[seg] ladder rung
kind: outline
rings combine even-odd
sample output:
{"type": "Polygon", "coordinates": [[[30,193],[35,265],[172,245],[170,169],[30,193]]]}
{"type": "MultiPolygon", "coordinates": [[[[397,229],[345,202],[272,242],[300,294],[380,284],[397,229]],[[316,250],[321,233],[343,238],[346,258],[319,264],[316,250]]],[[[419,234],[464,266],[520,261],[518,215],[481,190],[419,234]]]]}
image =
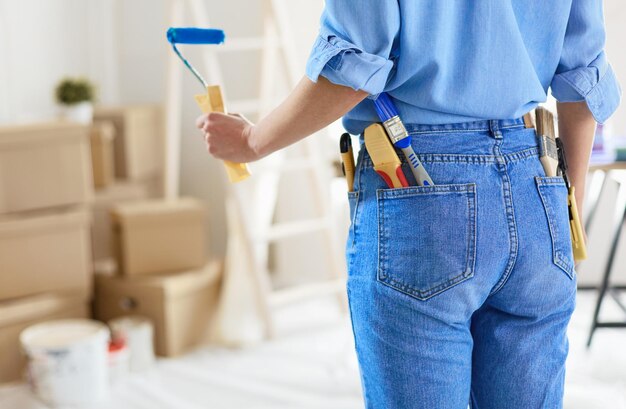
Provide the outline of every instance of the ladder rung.
{"type": "Polygon", "coordinates": [[[324,218],[315,218],[317,219],[304,220],[289,222],[277,223],[271,226],[267,234],[259,238],[259,240],[275,241],[281,239],[298,235],[303,235],[323,230],[329,227],[328,219],[324,218]]]}
{"type": "MultiPolygon", "coordinates": [[[[258,113],[261,105],[261,100],[256,98],[250,99],[245,99],[230,101],[228,107],[229,112],[236,113],[258,113]]],[[[280,104],[281,100],[277,99],[271,102],[274,106],[280,104]]]]}
{"type": "MultiPolygon", "coordinates": [[[[265,40],[261,37],[241,37],[239,38],[227,39],[223,45],[214,48],[215,51],[228,52],[250,51],[253,50],[262,50],[266,45],[265,40]]],[[[276,40],[275,47],[282,47],[284,42],[276,40]]]]}
{"type": "Polygon", "coordinates": [[[258,50],[262,49],[265,43],[262,37],[241,37],[239,38],[233,38],[229,39],[222,45],[218,47],[215,47],[215,50],[224,52],[239,51],[258,50]]]}
{"type": "Polygon", "coordinates": [[[232,101],[228,103],[228,108],[229,112],[238,113],[247,113],[258,112],[260,104],[260,99],[243,99],[241,100],[232,101]]]}
{"type": "Polygon", "coordinates": [[[313,160],[309,158],[304,159],[288,159],[280,163],[263,163],[261,162],[253,166],[255,171],[255,172],[274,171],[279,171],[283,172],[296,171],[311,169],[316,165],[313,160]]]}
{"type": "Polygon", "coordinates": [[[273,291],[270,297],[269,302],[272,307],[278,307],[316,297],[333,294],[345,291],[345,279],[336,279],[319,282],[297,285],[287,288],[273,291]]]}

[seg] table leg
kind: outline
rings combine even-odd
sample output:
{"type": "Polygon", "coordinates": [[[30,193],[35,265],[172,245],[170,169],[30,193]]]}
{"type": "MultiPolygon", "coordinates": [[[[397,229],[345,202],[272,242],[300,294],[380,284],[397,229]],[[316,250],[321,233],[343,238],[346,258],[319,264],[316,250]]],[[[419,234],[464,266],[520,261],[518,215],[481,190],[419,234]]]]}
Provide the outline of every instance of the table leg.
{"type": "Polygon", "coordinates": [[[616,326],[626,326],[626,322],[620,325],[614,325],[610,323],[603,323],[598,321],[599,315],[603,300],[609,288],[610,275],[612,270],[613,265],[624,223],[626,219],[626,183],[620,181],[614,216],[613,233],[611,247],[604,274],[594,313],[592,324],[587,343],[587,347],[590,347],[595,330],[600,327],[607,326],[615,327],[616,326]]]}

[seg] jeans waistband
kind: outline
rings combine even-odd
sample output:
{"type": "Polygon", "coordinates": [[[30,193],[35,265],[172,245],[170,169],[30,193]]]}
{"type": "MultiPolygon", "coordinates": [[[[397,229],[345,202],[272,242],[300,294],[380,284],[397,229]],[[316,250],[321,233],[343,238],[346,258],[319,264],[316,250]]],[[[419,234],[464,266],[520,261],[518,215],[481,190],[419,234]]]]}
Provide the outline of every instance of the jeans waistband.
{"type": "Polygon", "coordinates": [[[404,124],[408,132],[413,135],[423,133],[432,133],[463,132],[480,132],[489,131],[496,132],[501,129],[505,129],[525,127],[523,117],[518,118],[501,120],[485,120],[460,123],[433,125],[405,123],[404,124]]]}

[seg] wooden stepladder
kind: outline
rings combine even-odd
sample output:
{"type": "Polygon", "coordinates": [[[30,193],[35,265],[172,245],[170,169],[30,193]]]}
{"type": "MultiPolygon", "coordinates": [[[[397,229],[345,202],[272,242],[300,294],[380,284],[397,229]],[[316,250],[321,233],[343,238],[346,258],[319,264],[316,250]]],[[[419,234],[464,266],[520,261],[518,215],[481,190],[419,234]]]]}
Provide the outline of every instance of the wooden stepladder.
{"type": "MultiPolygon", "coordinates": [[[[345,310],[345,275],[342,259],[342,244],[337,242],[333,233],[331,208],[328,200],[331,160],[320,152],[318,138],[311,137],[299,143],[302,153],[293,159],[284,149],[250,165],[252,177],[241,183],[227,185],[226,192],[228,239],[226,252],[225,277],[221,305],[221,323],[217,330],[218,340],[228,344],[245,344],[262,337],[276,336],[275,313],[277,308],[303,299],[333,294],[338,298],[341,308],[345,310]],[[296,237],[323,233],[326,263],[320,261],[320,267],[327,271],[327,280],[275,290],[270,269],[270,246],[274,243],[296,237]],[[279,187],[282,175],[297,173],[310,191],[317,217],[278,223],[273,222],[281,193],[279,187]],[[258,330],[254,335],[250,329],[256,326],[258,330]],[[252,308],[256,319],[249,318],[252,308]]],[[[258,37],[227,39],[224,45],[202,47],[203,58],[209,82],[223,84],[223,74],[218,63],[218,54],[225,53],[262,52],[259,99],[234,101],[228,101],[231,111],[262,116],[268,113],[277,102],[275,84],[285,79],[290,89],[302,75],[302,70],[297,63],[298,59],[285,0],[263,0],[263,35],[258,37]],[[278,79],[280,72],[286,73],[278,79]]],[[[181,63],[172,54],[168,74],[167,123],[168,141],[168,171],[166,191],[170,197],[177,196],[180,143],[181,71],[181,63]]],[[[210,27],[209,14],[201,0],[169,0],[171,26],[180,26],[183,20],[184,11],[188,8],[191,13],[193,25],[200,27],[210,27]]]]}

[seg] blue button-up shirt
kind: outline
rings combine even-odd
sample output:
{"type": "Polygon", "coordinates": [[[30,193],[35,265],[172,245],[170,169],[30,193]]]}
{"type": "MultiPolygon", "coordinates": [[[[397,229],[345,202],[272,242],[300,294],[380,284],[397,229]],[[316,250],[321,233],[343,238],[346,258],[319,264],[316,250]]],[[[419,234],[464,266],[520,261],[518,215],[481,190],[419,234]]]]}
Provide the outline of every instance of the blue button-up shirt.
{"type": "MultiPolygon", "coordinates": [[[[320,74],[334,83],[365,91],[373,95],[386,91],[392,96],[405,123],[432,124],[456,123],[488,119],[509,119],[519,117],[546,100],[549,87],[556,100],[563,102],[586,101],[597,122],[604,122],[618,107],[621,92],[614,73],[605,56],[605,33],[601,0],[327,0],[321,19],[321,28],[307,64],[307,77],[316,82],[320,74]]],[[[344,117],[344,125],[349,132],[357,134],[370,124],[378,120],[371,100],[366,99],[344,117]]]]}

